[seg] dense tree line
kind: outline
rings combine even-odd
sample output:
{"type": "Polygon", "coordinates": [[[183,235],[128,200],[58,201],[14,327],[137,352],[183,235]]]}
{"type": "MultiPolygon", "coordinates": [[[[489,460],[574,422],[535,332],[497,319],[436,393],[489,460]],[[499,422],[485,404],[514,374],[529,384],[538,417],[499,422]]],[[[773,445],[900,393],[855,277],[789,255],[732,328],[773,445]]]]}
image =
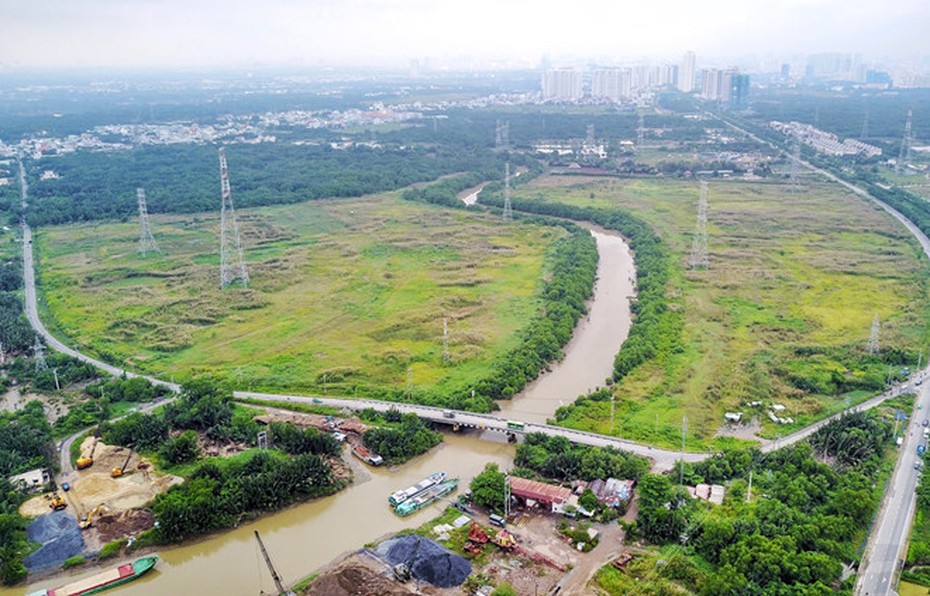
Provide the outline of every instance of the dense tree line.
{"type": "MultiPolygon", "coordinates": [[[[17,358],[8,369],[8,374],[20,383],[30,383],[34,389],[42,391],[55,391],[58,386],[65,387],[71,384],[85,382],[99,378],[100,372],[92,365],[58,352],[48,352],[45,356],[47,370],[36,370],[35,361],[29,358],[17,358]],[[56,385],[56,374],[58,381],[56,385]]],[[[34,332],[30,331],[30,348],[35,338],[34,332]]]]}
{"type": "MultiPolygon", "coordinates": [[[[233,198],[239,208],[291,203],[328,197],[355,197],[375,192],[396,189],[461,171],[503,170],[503,157],[489,150],[436,147],[403,147],[331,149],[328,145],[297,145],[282,143],[235,144],[227,150],[233,198]]],[[[216,147],[196,144],[181,144],[168,146],[146,146],[131,152],[78,152],[57,158],[53,167],[61,178],[30,182],[31,201],[26,218],[31,224],[42,225],[136,216],[136,187],[145,187],[149,213],[187,213],[217,210],[219,205],[218,166],[216,147]]]]}
{"type": "Polygon", "coordinates": [[[393,410],[385,413],[383,420],[391,424],[384,427],[372,428],[364,433],[363,438],[365,445],[384,458],[387,463],[394,464],[406,461],[415,456],[426,452],[443,440],[440,434],[431,430],[424,421],[412,413],[402,414],[393,410]]]}
{"type": "Polygon", "coordinates": [[[610,477],[637,481],[649,468],[649,461],[645,458],[610,447],[602,448],[573,444],[563,437],[551,437],[541,433],[532,433],[525,436],[525,441],[517,446],[514,462],[515,466],[530,470],[547,478],[559,481],[606,479],[610,477]]]}
{"type": "Polygon", "coordinates": [[[35,335],[30,326],[23,311],[22,301],[12,292],[0,292],[0,342],[7,353],[26,352],[33,343],[35,335]]]}
{"type": "Polygon", "coordinates": [[[343,484],[334,478],[331,469],[320,456],[307,454],[290,457],[273,451],[258,451],[243,461],[235,460],[219,464],[213,461],[202,463],[187,481],[156,497],[152,508],[158,522],[157,538],[166,542],[177,542],[186,538],[234,526],[263,512],[277,510],[294,502],[335,493],[343,484]]]}
{"type": "Polygon", "coordinates": [[[23,561],[31,550],[25,532],[27,520],[19,515],[18,508],[28,497],[7,481],[9,476],[39,467],[49,467],[53,452],[51,430],[40,402],[31,400],[21,410],[11,413],[0,413],[0,581],[5,585],[12,585],[27,577],[23,561]]]}
{"type": "Polygon", "coordinates": [[[727,484],[723,506],[715,506],[691,498],[677,483],[679,468],[667,476],[648,474],[639,482],[639,512],[633,531],[649,541],[660,544],[675,543],[690,560],[689,566],[697,578],[694,588],[698,593],[710,595],[765,594],[831,594],[840,588],[840,575],[844,562],[853,560],[865,527],[879,501],[875,484],[891,434],[891,423],[874,411],[844,418],[814,434],[810,444],[804,443],[764,454],[755,449],[727,451],[693,466],[686,466],[686,483],[706,481],[727,484]],[[753,472],[752,498],[747,502],[748,475],[753,472]],[[817,460],[825,451],[832,466],[817,460]]]}
{"type": "Polygon", "coordinates": [[[331,434],[318,432],[315,428],[300,429],[290,424],[272,422],[269,426],[269,439],[274,447],[292,455],[308,454],[334,456],[340,453],[341,447],[331,434]]]}

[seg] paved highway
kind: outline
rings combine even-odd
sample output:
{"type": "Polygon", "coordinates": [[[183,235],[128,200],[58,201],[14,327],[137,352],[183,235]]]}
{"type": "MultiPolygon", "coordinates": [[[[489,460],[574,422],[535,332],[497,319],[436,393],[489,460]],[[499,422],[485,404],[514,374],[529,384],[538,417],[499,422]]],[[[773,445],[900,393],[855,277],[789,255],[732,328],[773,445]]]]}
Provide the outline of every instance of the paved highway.
{"type": "MultiPolygon", "coordinates": [[[[482,429],[506,432],[528,433],[539,432],[552,436],[562,436],[575,443],[604,447],[611,446],[653,459],[657,470],[668,470],[683,456],[680,452],[653,448],[649,446],[618,438],[542,424],[524,423],[521,430],[509,427],[506,419],[486,414],[447,410],[441,408],[404,403],[364,399],[350,399],[311,397],[295,395],[282,395],[251,392],[233,392],[236,399],[251,399],[265,401],[286,401],[307,404],[320,404],[355,410],[370,408],[383,412],[393,408],[403,413],[413,413],[424,419],[446,424],[455,424],[482,429]]],[[[708,458],[708,453],[684,452],[683,459],[688,462],[696,462],[708,458]]]]}
{"type": "Polygon", "coordinates": [[[917,397],[914,412],[910,419],[892,476],[888,483],[884,497],[859,569],[855,594],[874,596],[894,594],[895,575],[898,570],[899,561],[905,558],[904,549],[916,503],[915,489],[919,479],[919,472],[914,466],[923,460],[917,453],[917,448],[922,442],[926,447],[927,441],[923,436],[922,422],[930,409],[930,391],[927,384],[917,387],[917,397]]]}
{"type": "MultiPolygon", "coordinates": [[[[917,426],[930,414],[927,410],[930,406],[927,385],[912,385],[904,389],[918,389],[909,431],[905,433],[905,439],[873,527],[859,568],[855,593],[860,596],[883,596],[895,593],[895,575],[899,569],[899,563],[904,557],[904,550],[916,504],[915,488],[919,477],[913,465],[920,460],[915,450],[922,440],[922,427],[917,426]]],[[[917,226],[898,211],[864,190],[804,160],[796,160],[803,166],[850,190],[854,193],[874,203],[904,225],[920,244],[925,254],[930,258],[930,240],[917,226]]],[[[720,117],[729,126],[744,133],[758,142],[780,150],[781,148],[720,117]]],[[[927,377],[930,367],[917,373],[920,379],[927,377]]]]}

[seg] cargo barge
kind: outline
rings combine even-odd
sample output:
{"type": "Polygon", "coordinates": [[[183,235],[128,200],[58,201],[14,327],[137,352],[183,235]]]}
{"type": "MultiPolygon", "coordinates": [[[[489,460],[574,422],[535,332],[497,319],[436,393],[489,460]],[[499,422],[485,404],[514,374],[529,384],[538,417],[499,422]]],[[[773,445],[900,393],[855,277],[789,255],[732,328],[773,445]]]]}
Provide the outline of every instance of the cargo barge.
{"type": "Polygon", "coordinates": [[[388,497],[388,501],[391,506],[396,506],[410,498],[415,496],[433,486],[440,483],[446,479],[446,472],[435,472],[420,482],[406,489],[396,491],[388,497]]]}
{"type": "Polygon", "coordinates": [[[454,491],[457,487],[459,480],[454,478],[435,485],[410,498],[399,504],[394,509],[396,514],[402,516],[407,516],[431,504],[442,497],[454,491]]]}
{"type": "Polygon", "coordinates": [[[352,447],[352,452],[357,458],[370,465],[375,466],[379,466],[383,465],[384,461],[382,457],[374,453],[362,445],[356,445],[352,447]]]}
{"type": "Polygon", "coordinates": [[[95,594],[137,579],[152,569],[158,561],[158,557],[153,555],[137,559],[132,562],[120,566],[71,583],[58,588],[32,592],[27,596],[77,596],[95,594]]]}

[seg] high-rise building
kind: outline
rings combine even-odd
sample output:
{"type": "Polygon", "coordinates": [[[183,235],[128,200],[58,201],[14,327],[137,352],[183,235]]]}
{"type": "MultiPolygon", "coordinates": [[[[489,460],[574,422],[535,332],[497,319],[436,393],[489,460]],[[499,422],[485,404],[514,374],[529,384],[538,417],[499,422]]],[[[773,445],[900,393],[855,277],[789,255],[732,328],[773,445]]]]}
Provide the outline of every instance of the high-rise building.
{"type": "Polygon", "coordinates": [[[734,109],[746,109],[749,105],[749,97],[750,79],[748,74],[741,74],[734,72],[731,77],[730,83],[729,106],[734,109]]]}
{"type": "Polygon", "coordinates": [[[627,99],[631,97],[631,89],[632,73],[630,69],[609,68],[611,69],[600,69],[593,71],[591,82],[591,97],[598,99],[608,99],[615,102],[623,99],[627,99]]]}
{"type": "Polygon", "coordinates": [[[582,79],[582,75],[581,71],[573,68],[558,68],[544,71],[541,80],[543,100],[570,101],[581,99],[583,94],[582,79]]]}
{"type": "Polygon", "coordinates": [[[680,69],[678,75],[678,81],[677,85],[679,90],[685,93],[691,92],[694,88],[696,57],[694,52],[688,51],[685,55],[680,69]]]}

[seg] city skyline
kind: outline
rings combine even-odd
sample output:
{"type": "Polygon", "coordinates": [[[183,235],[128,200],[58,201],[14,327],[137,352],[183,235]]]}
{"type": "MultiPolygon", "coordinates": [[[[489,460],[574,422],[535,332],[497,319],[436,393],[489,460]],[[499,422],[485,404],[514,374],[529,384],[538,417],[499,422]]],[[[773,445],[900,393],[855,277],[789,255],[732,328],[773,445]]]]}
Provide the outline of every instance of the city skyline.
{"type": "Polygon", "coordinates": [[[830,0],[780,0],[768,3],[764,10],[737,0],[709,0],[703,3],[662,0],[633,7],[586,0],[568,7],[547,0],[543,2],[478,0],[468,4],[431,2],[427,0],[318,0],[310,2],[274,0],[264,3],[162,0],[140,0],[132,3],[98,0],[78,4],[52,0],[25,3],[14,0],[0,0],[0,22],[5,23],[0,41],[0,68],[23,70],[46,68],[185,68],[283,66],[362,66],[403,68],[413,60],[439,67],[452,61],[457,63],[537,65],[545,55],[555,61],[572,56],[593,58],[654,56],[679,61],[686,50],[713,61],[752,54],[781,56],[825,52],[858,52],[879,59],[930,55],[930,42],[922,32],[930,22],[930,9],[919,0],[901,0],[885,7],[875,2],[830,0]]]}

